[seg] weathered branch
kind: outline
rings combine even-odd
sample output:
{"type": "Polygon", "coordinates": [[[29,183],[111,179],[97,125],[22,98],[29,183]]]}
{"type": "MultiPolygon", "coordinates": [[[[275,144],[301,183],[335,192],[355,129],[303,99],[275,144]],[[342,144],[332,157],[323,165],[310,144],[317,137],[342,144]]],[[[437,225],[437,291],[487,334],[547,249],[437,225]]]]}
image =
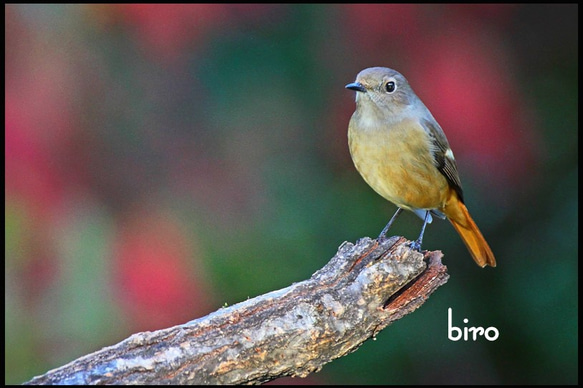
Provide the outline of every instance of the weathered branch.
{"type": "Polygon", "coordinates": [[[441,252],[428,252],[424,255],[409,248],[404,238],[394,237],[380,242],[365,237],[354,244],[344,242],[330,262],[309,279],[217,311],[188,323],[157,331],[138,333],[117,344],[87,355],[33,379],[25,384],[244,384],[261,383],[285,376],[305,376],[321,369],[323,365],[356,349],[391,323],[418,308],[435,289],[448,280],[447,268],[441,264],[441,252]]]}

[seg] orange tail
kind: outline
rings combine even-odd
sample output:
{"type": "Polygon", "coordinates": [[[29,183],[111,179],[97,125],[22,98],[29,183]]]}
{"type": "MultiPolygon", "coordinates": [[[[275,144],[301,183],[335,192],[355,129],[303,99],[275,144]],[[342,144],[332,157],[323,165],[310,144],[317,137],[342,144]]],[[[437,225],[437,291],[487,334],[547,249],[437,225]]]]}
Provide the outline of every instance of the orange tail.
{"type": "Polygon", "coordinates": [[[445,212],[453,226],[465,244],[476,263],[481,267],[488,265],[496,267],[496,260],[488,244],[470,215],[465,205],[458,199],[457,194],[453,194],[450,198],[447,208],[445,212]]]}

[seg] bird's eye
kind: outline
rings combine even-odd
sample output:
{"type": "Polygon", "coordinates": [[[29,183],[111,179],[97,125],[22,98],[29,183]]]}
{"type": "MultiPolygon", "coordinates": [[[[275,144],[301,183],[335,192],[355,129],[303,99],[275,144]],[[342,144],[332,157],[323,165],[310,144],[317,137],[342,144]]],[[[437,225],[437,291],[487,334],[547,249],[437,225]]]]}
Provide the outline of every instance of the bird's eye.
{"type": "Polygon", "coordinates": [[[389,81],[385,84],[385,88],[388,93],[393,93],[397,88],[396,83],[393,81],[389,81]]]}

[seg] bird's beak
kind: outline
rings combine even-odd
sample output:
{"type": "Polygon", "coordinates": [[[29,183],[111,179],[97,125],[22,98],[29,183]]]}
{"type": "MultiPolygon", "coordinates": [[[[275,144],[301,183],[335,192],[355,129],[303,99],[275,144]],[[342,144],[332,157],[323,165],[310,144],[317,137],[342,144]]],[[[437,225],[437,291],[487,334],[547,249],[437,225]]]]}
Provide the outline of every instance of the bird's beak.
{"type": "Polygon", "coordinates": [[[346,85],[345,88],[353,90],[359,92],[366,92],[366,88],[360,83],[359,82],[355,82],[346,85]]]}

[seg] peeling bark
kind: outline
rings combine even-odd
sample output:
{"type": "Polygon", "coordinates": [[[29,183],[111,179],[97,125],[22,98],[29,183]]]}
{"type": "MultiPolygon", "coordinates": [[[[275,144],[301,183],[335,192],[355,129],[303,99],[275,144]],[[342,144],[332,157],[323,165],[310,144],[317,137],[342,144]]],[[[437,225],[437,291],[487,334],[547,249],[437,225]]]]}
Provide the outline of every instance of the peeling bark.
{"type": "Polygon", "coordinates": [[[158,331],[138,333],[115,345],[104,348],[31,380],[25,384],[258,384],[285,376],[304,377],[321,369],[326,363],[352,352],[391,323],[418,308],[436,288],[448,281],[447,269],[441,262],[442,252],[428,252],[424,255],[409,248],[408,241],[400,237],[393,237],[380,241],[364,238],[353,244],[345,242],[340,246],[336,255],[309,279],[216,311],[206,316],[187,323],[158,331]]]}

